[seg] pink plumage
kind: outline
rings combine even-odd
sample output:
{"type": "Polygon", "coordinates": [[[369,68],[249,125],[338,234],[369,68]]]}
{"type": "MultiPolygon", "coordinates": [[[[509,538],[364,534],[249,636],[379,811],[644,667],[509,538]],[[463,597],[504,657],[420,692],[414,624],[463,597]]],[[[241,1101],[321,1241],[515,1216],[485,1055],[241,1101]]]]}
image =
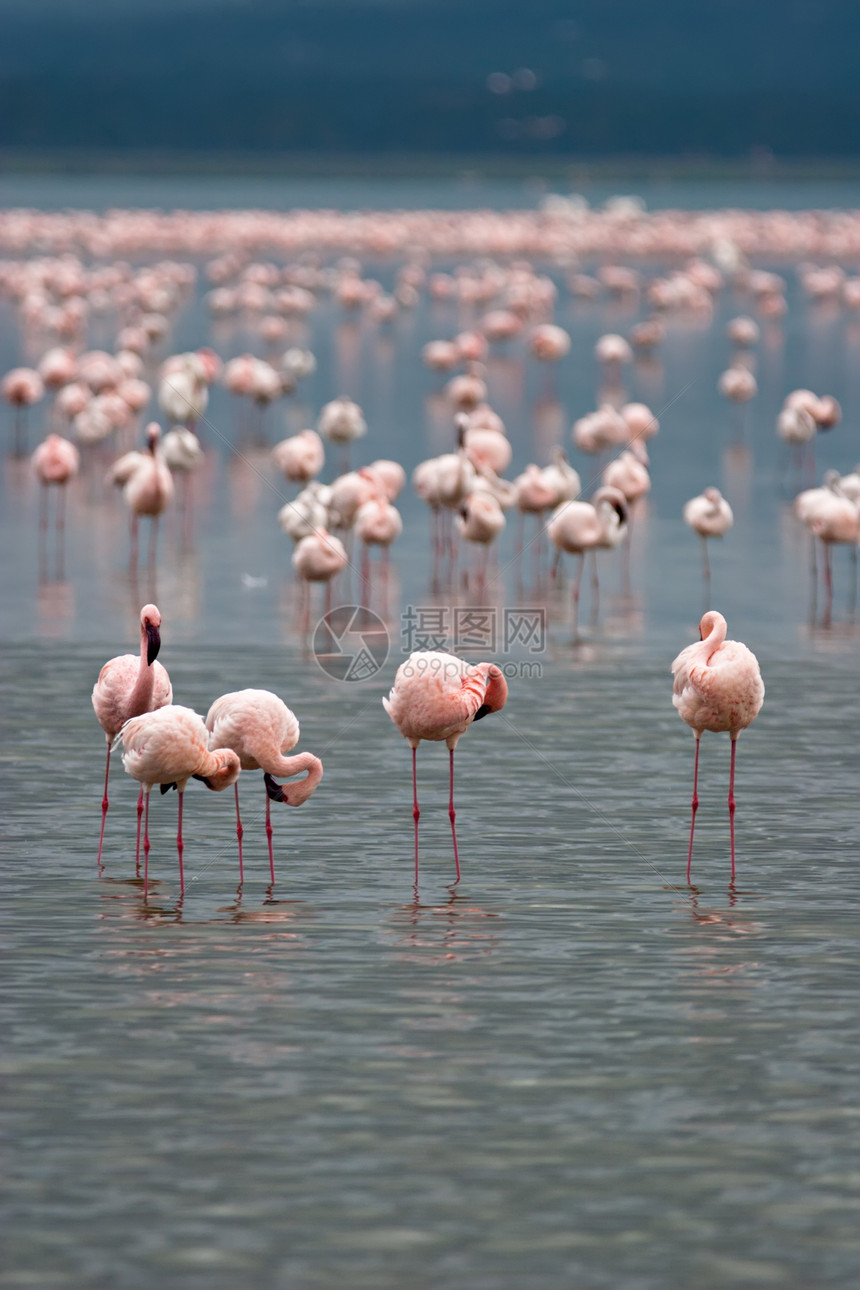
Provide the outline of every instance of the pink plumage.
{"type": "MultiPolygon", "coordinates": [[[[299,741],[300,725],[294,714],[278,696],[267,690],[249,688],[226,694],[215,700],[206,717],[211,749],[230,748],[238,755],[243,770],[263,770],[266,789],[266,828],[269,850],[271,881],[275,882],[270,805],[272,800],[298,807],[310,798],[323,778],[323,763],[311,753],[301,753],[289,758],[285,756],[299,741]],[[273,777],[287,778],[307,771],[303,779],[285,786],[278,784],[273,777]]],[[[243,833],[239,811],[238,783],[235,792],[240,872],[243,881],[242,841],[243,833]]]]}
{"type": "Polygon", "coordinates": [[[121,731],[123,765],[127,773],[141,783],[145,799],[144,848],[145,857],[144,890],[148,888],[148,856],[149,852],[148,823],[149,795],[154,784],[162,785],[162,793],[175,786],[179,794],[177,845],[181,893],[184,889],[182,820],[184,791],[189,778],[200,779],[211,791],[223,791],[238,779],[241,769],[238,756],[230,749],[209,750],[209,733],[201,716],[191,709],[178,705],[169,704],[154,711],[146,712],[127,721],[121,731]]]}
{"type": "Polygon", "coordinates": [[[417,795],[416,752],[421,739],[446,743],[449,750],[449,817],[451,822],[457,881],[460,877],[453,796],[453,766],[454,750],[461,736],[473,722],[504,707],[507,699],[508,687],[501,669],[490,662],[471,665],[447,653],[435,651],[416,651],[399,667],[389,697],[382,700],[385,710],[412,748],[414,836],[415,844],[415,881],[418,882],[418,821],[420,814],[417,795]]]}
{"type": "Polygon", "coordinates": [[[736,742],[741,731],[749,726],[761,709],[765,692],[756,656],[742,643],[725,639],[727,627],[725,618],[716,611],[709,611],[702,617],[699,628],[701,640],[683,649],[671,665],[674,680],[673,703],[682,718],[692,729],[696,739],[692,817],[688,856],[687,879],[689,883],[696,810],[698,806],[697,780],[700,739],[704,731],[729,732],[732,743],[729,800],[732,871],[732,882],[735,876],[734,819],[735,808],[734,785],[736,742]]]}
{"type": "MultiPolygon", "coordinates": [[[[102,817],[98,856],[100,863],[108,801],[108,782],[111,750],[114,740],[127,720],[140,714],[157,709],[172,702],[172,688],[167,670],[156,660],[161,645],[160,628],[162,620],[158,607],[151,603],[143,606],[140,615],[140,655],[127,654],[116,656],[104,663],[92,692],[92,704],[107,741],[107,756],[102,807],[102,817]]],[[[138,844],[142,801],[138,802],[138,844]]]]}

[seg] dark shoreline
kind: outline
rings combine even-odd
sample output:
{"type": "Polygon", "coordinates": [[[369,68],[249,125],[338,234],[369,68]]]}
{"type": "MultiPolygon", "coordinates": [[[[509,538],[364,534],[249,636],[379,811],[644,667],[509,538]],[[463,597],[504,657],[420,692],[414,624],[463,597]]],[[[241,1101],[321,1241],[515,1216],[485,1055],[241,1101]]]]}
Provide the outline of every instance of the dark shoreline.
{"type": "Polygon", "coordinates": [[[69,150],[59,151],[0,149],[0,176],[35,174],[209,176],[230,175],[292,178],[328,177],[505,179],[544,180],[579,185],[590,181],[662,179],[799,181],[860,179],[860,158],[753,158],[612,156],[608,157],[463,155],[453,154],[371,154],[199,152],[69,150]]]}

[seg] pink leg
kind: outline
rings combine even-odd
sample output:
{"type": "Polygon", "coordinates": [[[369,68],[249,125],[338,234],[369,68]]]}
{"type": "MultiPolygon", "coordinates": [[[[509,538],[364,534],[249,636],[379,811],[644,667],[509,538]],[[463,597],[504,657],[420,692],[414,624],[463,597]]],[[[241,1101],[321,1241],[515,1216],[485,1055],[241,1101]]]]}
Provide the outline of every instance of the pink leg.
{"type": "Polygon", "coordinates": [[[97,861],[97,865],[101,868],[101,859],[103,844],[103,840],[105,828],[106,816],[109,807],[108,794],[108,782],[110,766],[110,753],[111,745],[108,741],[108,746],[102,805],[102,816],[97,861]]]}
{"type": "Polygon", "coordinates": [[[234,786],[235,795],[236,817],[236,832],[238,845],[239,863],[240,887],[244,882],[243,866],[243,858],[242,841],[244,832],[240,816],[239,802],[238,781],[234,786]]]}
{"type": "Polygon", "coordinates": [[[692,854],[694,829],[696,813],[699,805],[699,799],[697,790],[699,757],[700,747],[700,738],[696,737],[696,743],[694,769],[694,781],[692,801],[691,805],[692,809],[692,814],[690,835],[688,852],[687,873],[687,884],[690,885],[691,865],[691,860],[692,854]]]}
{"type": "Polygon", "coordinates": [[[138,543],[139,521],[136,513],[132,512],[130,526],[130,566],[134,571],[137,567],[138,561],[138,543]]]}
{"type": "Polygon", "coordinates": [[[269,854],[271,881],[273,885],[275,881],[275,876],[273,850],[273,829],[270,817],[270,801],[267,794],[266,801],[266,819],[265,828],[267,837],[269,854]]]}
{"type": "Polygon", "coordinates": [[[581,583],[584,570],[585,560],[585,555],[584,553],[579,556],[579,564],[573,588],[572,596],[573,608],[573,639],[574,643],[579,640],[578,623],[578,613],[581,583]]]}
{"type": "Polygon", "coordinates": [[[183,801],[184,793],[180,791],[179,796],[178,816],[177,835],[177,847],[179,871],[180,883],[180,894],[184,896],[184,878],[183,861],[184,843],[182,835],[183,801]]]}
{"type": "Polygon", "coordinates": [[[135,876],[139,878],[140,860],[141,826],[141,822],[144,806],[143,802],[144,794],[143,786],[141,783],[137,804],[136,860],[135,861],[135,876]]]}
{"type": "Polygon", "coordinates": [[[728,802],[730,821],[731,859],[731,884],[735,883],[735,848],[734,825],[736,803],[734,795],[734,785],[737,739],[733,738],[731,746],[730,781],[728,802]]]}
{"type": "Polygon", "coordinates": [[[449,765],[450,769],[449,784],[449,818],[451,823],[454,854],[456,870],[456,884],[460,881],[460,870],[457,841],[455,823],[456,812],[454,806],[454,748],[449,749],[449,765]]]}
{"type": "Polygon", "coordinates": [[[417,768],[416,764],[417,748],[413,747],[412,752],[413,796],[414,845],[415,855],[415,881],[416,887],[418,882],[418,867],[419,863],[418,846],[418,826],[420,815],[417,793],[417,768]]]}
{"type": "Polygon", "coordinates": [[[144,827],[144,898],[146,899],[148,892],[148,860],[150,849],[150,844],[148,832],[148,817],[150,796],[148,789],[145,794],[144,827]]]}

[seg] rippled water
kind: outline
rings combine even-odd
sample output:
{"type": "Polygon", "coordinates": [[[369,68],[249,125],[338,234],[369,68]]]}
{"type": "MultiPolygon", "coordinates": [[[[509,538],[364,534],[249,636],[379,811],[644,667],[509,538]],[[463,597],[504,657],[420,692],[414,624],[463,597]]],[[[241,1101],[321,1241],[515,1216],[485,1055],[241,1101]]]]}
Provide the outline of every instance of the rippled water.
{"type": "MultiPolygon", "coordinates": [[[[727,297],[712,331],[670,327],[661,367],[636,370],[630,390],[662,412],[650,505],[636,517],[629,591],[617,561],[603,562],[600,617],[571,648],[567,590],[548,594],[505,534],[492,605],[547,608],[546,651],[515,650],[508,707],[468,733],[458,748],[458,827],[464,878],[454,891],[444,748],[420,748],[421,886],[412,892],[410,753],[379,704],[407,642],[401,609],[472,607],[468,591],[429,593],[426,516],[410,497],[388,594],[371,592],[392,633],[391,658],[361,685],[333,682],[304,651],[286,543],[273,521],[281,498],[262,449],[242,443],[228,399],[213,400],[192,546],[168,525],[155,574],[128,577],[125,517],[93,466],[71,500],[64,573],[39,568],[35,491],[21,463],[5,458],[0,529],[4,552],[2,636],[5,1005],[6,1231],[0,1285],[52,1287],[451,1287],[479,1289],[856,1286],[860,1265],[857,1225],[857,740],[859,635],[851,613],[849,560],[838,560],[832,625],[810,617],[807,547],[794,525],[772,423],[786,389],[804,383],[843,399],[846,422],[818,445],[819,464],[846,469],[858,460],[856,335],[849,322],[799,305],[760,348],[760,395],[740,425],[714,393],[726,355],[720,323],[742,307],[727,297]],[[178,700],[203,711],[221,691],[257,684],[280,692],[302,719],[302,744],[326,763],[320,792],[299,811],[274,811],[277,884],[269,889],[260,777],[242,778],[247,880],[238,894],[232,798],[190,787],[186,801],[186,896],[178,900],[174,795],[153,801],[149,900],[134,874],[134,784],[114,765],[103,874],[95,868],[104,744],[88,696],[103,659],[135,644],[138,606],[152,593],[164,613],[163,654],[178,700]],[[694,742],[672,708],[668,663],[693,636],[702,598],[698,552],[678,516],[683,499],[715,481],[735,505],[736,527],[713,557],[713,601],[760,658],[766,705],[738,749],[738,885],[729,888],[726,740],[704,738],[692,890],[683,885],[694,742]]],[[[312,416],[330,394],[349,387],[372,423],[366,458],[390,452],[412,465],[450,434],[433,378],[416,365],[419,344],[459,325],[453,311],[424,307],[389,333],[344,322],[326,305],[312,317],[308,339],[321,362],[298,407],[271,418],[268,439],[312,416]]],[[[491,397],[509,425],[519,470],[594,402],[593,339],[637,315],[562,302],[558,319],[574,333],[574,356],[551,387],[515,353],[490,365],[491,397]]],[[[239,352],[249,337],[213,332],[196,303],[180,318],[176,346],[212,340],[223,353],[239,352]]],[[[0,305],[3,370],[21,357],[7,305],[0,305]]]]}

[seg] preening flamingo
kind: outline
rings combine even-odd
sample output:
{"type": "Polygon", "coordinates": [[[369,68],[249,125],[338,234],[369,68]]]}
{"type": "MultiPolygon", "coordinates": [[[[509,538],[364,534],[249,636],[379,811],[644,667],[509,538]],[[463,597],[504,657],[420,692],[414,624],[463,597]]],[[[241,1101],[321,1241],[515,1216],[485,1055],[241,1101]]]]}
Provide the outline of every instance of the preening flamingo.
{"type": "Polygon", "coordinates": [[[490,662],[471,665],[447,653],[435,651],[416,651],[398,668],[390,695],[382,700],[384,708],[412,749],[413,805],[416,886],[418,881],[418,824],[420,813],[418,802],[416,756],[421,739],[437,742],[445,741],[449,751],[449,816],[451,824],[457,883],[461,878],[455,824],[454,791],[454,750],[460,737],[472,723],[505,707],[508,691],[507,683],[500,668],[490,662]]]}
{"type": "MultiPolygon", "coordinates": [[[[297,718],[278,696],[267,690],[249,688],[226,694],[214,701],[206,717],[205,724],[210,733],[209,749],[230,748],[238,755],[242,770],[263,770],[266,791],[266,828],[272,884],[275,879],[270,802],[275,801],[298,807],[309,799],[320,783],[323,773],[323,763],[311,753],[301,753],[289,758],[285,756],[299,741],[300,729],[297,718]],[[278,784],[274,777],[287,778],[306,771],[305,779],[285,785],[278,784]]],[[[243,828],[240,817],[238,782],[235,783],[235,794],[240,883],[244,880],[242,848],[243,828]]]]}
{"type": "Polygon", "coordinates": [[[712,486],[705,489],[703,493],[689,500],[683,508],[684,522],[702,538],[704,588],[706,602],[710,591],[710,564],[707,544],[709,539],[723,537],[733,524],[733,513],[729,504],[717,488],[712,486]]]}
{"type": "MultiPolygon", "coordinates": [[[[166,669],[156,661],[161,645],[160,629],[162,620],[158,607],[151,603],[143,606],[140,613],[140,655],[124,654],[110,659],[102,667],[92,693],[92,704],[107,741],[107,751],[98,857],[100,865],[106,816],[109,807],[108,784],[112,746],[124,723],[130,718],[172,703],[172,686],[166,669]]],[[[142,790],[138,802],[138,858],[143,797],[142,790]]]]}
{"type": "Polygon", "coordinates": [[[201,780],[212,791],[222,791],[234,783],[241,772],[239,757],[230,749],[209,750],[209,733],[201,716],[191,709],[179,705],[170,704],[127,720],[120,731],[123,764],[127,773],[141,783],[145,802],[144,827],[144,892],[148,890],[148,858],[150,847],[148,832],[149,795],[154,784],[160,784],[162,794],[175,787],[179,794],[177,833],[177,848],[180,882],[180,892],[184,895],[183,842],[182,829],[184,792],[189,778],[201,780]]]}
{"type": "Polygon", "coordinates": [[[731,843],[731,880],[735,880],[735,843],[734,832],[735,802],[734,791],[736,744],[740,732],[748,727],[761,709],[765,691],[756,657],[743,643],[726,640],[727,622],[721,613],[711,610],[703,616],[699,625],[700,640],[685,648],[674,661],[671,668],[674,680],[673,703],[682,718],[692,728],[696,741],[691,825],[687,865],[687,883],[690,879],[695,818],[699,803],[697,788],[700,741],[703,731],[729,732],[731,740],[730,786],[728,799],[731,843]]]}

